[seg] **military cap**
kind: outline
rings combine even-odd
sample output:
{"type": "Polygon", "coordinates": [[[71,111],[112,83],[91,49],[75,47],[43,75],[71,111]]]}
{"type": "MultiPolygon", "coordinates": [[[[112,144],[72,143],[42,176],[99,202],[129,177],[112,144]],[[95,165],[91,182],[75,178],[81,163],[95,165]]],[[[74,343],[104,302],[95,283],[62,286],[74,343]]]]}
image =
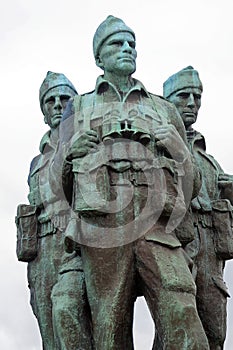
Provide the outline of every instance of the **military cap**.
{"type": "Polygon", "coordinates": [[[77,94],[77,92],[74,86],[70,81],[65,75],[61,73],[57,73],[49,71],[48,71],[46,76],[40,88],[39,92],[39,96],[40,106],[43,113],[43,101],[45,96],[48,92],[50,90],[53,88],[60,86],[67,86],[71,89],[77,94]]]}
{"type": "Polygon", "coordinates": [[[122,20],[111,15],[109,15],[99,26],[96,31],[93,38],[93,47],[94,57],[97,58],[99,54],[100,49],[105,40],[110,36],[117,33],[122,32],[128,32],[132,34],[135,40],[135,35],[134,31],[125,24],[122,20]]]}
{"type": "Polygon", "coordinates": [[[203,86],[198,73],[192,66],[188,66],[169,77],[163,84],[163,95],[166,99],[167,98],[173,93],[180,90],[191,87],[197,88],[203,91],[203,86]]]}

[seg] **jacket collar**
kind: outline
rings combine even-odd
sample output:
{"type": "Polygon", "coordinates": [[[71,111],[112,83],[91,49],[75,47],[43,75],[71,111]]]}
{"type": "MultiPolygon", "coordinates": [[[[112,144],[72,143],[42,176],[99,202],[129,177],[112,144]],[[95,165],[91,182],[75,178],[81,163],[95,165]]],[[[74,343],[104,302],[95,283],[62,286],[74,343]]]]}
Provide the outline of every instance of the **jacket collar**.
{"type": "MultiPolygon", "coordinates": [[[[115,85],[105,79],[104,76],[99,76],[97,79],[96,83],[95,90],[97,94],[101,94],[107,90],[108,90],[110,86],[118,95],[119,93],[115,85]]],[[[150,97],[149,93],[144,86],[139,80],[132,78],[131,77],[132,85],[132,86],[128,93],[132,92],[133,91],[139,91],[143,94],[144,94],[148,97],[150,97]]]]}
{"type": "Polygon", "coordinates": [[[40,143],[39,149],[41,153],[45,153],[51,150],[55,150],[57,145],[58,139],[58,134],[53,133],[53,135],[51,131],[52,130],[48,130],[44,135],[41,140],[40,143]]]}
{"type": "Polygon", "coordinates": [[[192,146],[196,146],[200,149],[204,151],[206,151],[206,145],[204,136],[199,132],[193,129],[191,130],[186,132],[187,137],[189,144],[190,142],[192,146]]]}

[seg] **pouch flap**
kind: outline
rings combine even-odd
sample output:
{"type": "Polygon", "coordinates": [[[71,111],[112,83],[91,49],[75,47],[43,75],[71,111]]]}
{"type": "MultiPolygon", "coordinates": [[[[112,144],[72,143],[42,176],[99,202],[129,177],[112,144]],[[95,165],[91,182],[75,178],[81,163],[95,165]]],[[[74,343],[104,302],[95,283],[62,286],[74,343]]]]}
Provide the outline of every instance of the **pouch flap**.
{"type": "Polygon", "coordinates": [[[170,248],[176,248],[181,247],[181,244],[177,238],[172,234],[168,234],[164,232],[159,232],[155,229],[156,230],[150,232],[145,235],[145,239],[148,241],[153,241],[161,244],[166,246],[170,248]]]}
{"type": "Polygon", "coordinates": [[[24,204],[20,204],[19,206],[18,204],[17,211],[17,218],[29,216],[36,214],[37,206],[24,204]]]}
{"type": "Polygon", "coordinates": [[[230,201],[227,199],[218,199],[220,200],[215,200],[211,202],[212,206],[212,209],[220,212],[232,212],[232,209],[230,201]]]}

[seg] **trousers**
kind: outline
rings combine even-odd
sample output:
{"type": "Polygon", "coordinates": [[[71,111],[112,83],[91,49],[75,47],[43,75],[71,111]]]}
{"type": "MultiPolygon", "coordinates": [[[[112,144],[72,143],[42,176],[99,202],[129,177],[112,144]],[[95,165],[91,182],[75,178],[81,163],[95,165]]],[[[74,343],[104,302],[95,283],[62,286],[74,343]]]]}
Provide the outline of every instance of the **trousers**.
{"type": "Polygon", "coordinates": [[[138,288],[145,298],[155,324],[156,329],[160,337],[161,349],[172,350],[182,349],[187,350],[205,350],[209,349],[207,338],[197,312],[195,296],[196,296],[196,287],[190,271],[186,262],[183,249],[179,247],[172,248],[154,241],[147,240],[145,236],[129,244],[112,248],[98,248],[82,246],[82,255],[88,299],[90,304],[93,322],[93,331],[95,350],[128,350],[133,349],[132,331],[133,315],[133,307],[138,288]]]}

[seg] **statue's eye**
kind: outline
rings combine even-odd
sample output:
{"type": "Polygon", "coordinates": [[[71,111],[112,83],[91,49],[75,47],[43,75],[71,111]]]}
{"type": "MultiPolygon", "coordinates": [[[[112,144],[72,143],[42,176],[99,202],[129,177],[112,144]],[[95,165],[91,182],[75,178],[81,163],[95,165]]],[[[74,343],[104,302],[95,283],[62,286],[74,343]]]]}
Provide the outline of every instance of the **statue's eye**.
{"type": "Polygon", "coordinates": [[[129,44],[129,46],[134,49],[135,49],[136,45],[135,41],[131,41],[127,43],[129,44]]]}
{"type": "Polygon", "coordinates": [[[61,102],[68,102],[68,100],[72,97],[67,95],[63,95],[61,96],[60,97],[61,102]]]}
{"type": "Polygon", "coordinates": [[[110,44],[117,46],[122,46],[123,44],[123,42],[118,40],[119,41],[114,41],[110,44]]]}
{"type": "Polygon", "coordinates": [[[182,94],[181,92],[178,96],[183,99],[187,99],[189,96],[189,94],[184,92],[182,94]]]}
{"type": "Polygon", "coordinates": [[[47,97],[49,98],[45,99],[45,103],[51,103],[49,104],[54,103],[55,103],[55,98],[51,96],[52,97],[47,97]]]}

